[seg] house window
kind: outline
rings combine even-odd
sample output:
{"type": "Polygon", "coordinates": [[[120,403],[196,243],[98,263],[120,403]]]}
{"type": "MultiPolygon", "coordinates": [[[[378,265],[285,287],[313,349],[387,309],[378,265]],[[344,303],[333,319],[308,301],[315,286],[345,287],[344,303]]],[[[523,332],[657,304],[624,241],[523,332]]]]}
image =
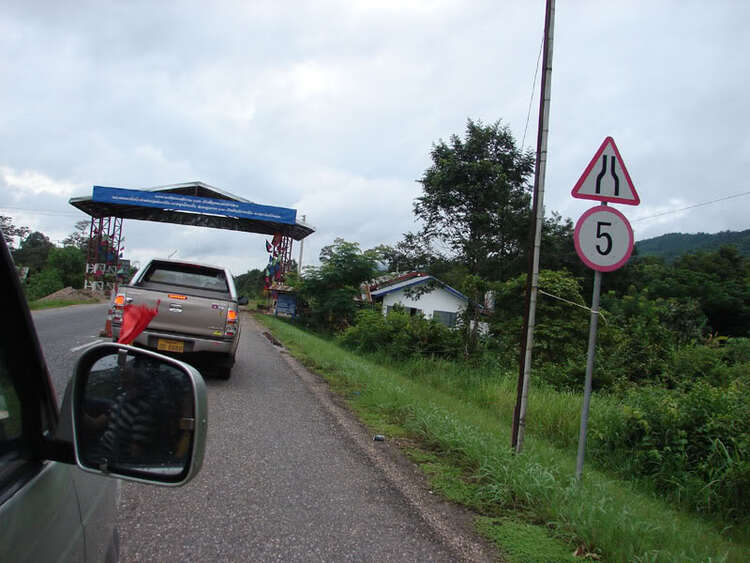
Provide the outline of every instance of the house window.
{"type": "Polygon", "coordinates": [[[441,311],[434,310],[432,318],[450,328],[455,328],[457,321],[457,313],[453,312],[441,311]]]}
{"type": "Polygon", "coordinates": [[[403,305],[397,304],[393,306],[386,306],[385,313],[387,316],[391,311],[398,310],[402,311],[406,313],[410,316],[420,315],[423,313],[421,309],[409,307],[404,307],[403,305]]]}

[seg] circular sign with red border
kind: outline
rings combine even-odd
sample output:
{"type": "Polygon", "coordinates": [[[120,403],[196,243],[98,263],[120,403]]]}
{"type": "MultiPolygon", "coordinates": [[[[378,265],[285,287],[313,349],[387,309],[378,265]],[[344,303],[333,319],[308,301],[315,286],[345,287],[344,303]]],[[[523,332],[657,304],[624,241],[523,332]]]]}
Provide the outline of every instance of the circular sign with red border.
{"type": "Polygon", "coordinates": [[[603,272],[613,271],[623,266],[629,258],[632,252],[634,241],[633,231],[626,217],[619,211],[607,206],[598,206],[588,210],[581,216],[576,225],[574,235],[574,239],[576,251],[583,262],[590,268],[603,272]]]}

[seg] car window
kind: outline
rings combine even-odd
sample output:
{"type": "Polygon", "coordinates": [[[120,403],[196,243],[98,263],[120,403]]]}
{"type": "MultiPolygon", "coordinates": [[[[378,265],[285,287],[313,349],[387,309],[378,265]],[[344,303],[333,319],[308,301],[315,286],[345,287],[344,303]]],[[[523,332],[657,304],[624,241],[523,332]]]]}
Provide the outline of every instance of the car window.
{"type": "Polygon", "coordinates": [[[20,399],[12,381],[8,365],[6,351],[0,347],[0,490],[8,476],[16,469],[21,458],[23,430],[20,399]]]}
{"type": "Polygon", "coordinates": [[[146,277],[144,281],[170,284],[188,287],[207,289],[217,291],[227,292],[228,288],[224,272],[213,269],[176,265],[161,265],[153,267],[146,277]]]}
{"type": "Polygon", "coordinates": [[[0,348],[0,445],[0,453],[4,453],[5,449],[5,442],[16,440],[22,435],[21,411],[19,398],[11,379],[7,363],[5,351],[0,348]]]}

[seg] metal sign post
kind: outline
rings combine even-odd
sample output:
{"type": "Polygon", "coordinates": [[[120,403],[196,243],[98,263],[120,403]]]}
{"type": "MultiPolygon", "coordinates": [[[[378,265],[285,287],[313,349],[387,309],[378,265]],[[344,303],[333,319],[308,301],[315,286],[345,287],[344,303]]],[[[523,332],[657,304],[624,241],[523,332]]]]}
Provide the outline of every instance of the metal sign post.
{"type": "Polygon", "coordinates": [[[583,466],[587,425],[591,393],[598,321],[602,272],[615,270],[625,264],[632,253],[633,243],[633,232],[627,219],[618,211],[608,207],[606,201],[600,206],[594,207],[583,214],[576,225],[574,236],[576,250],[582,260],[586,265],[595,270],[588,345],[584,395],[580,427],[576,475],[576,479],[580,480],[583,466]]]}
{"type": "Polygon", "coordinates": [[[585,450],[585,445],[593,375],[593,371],[599,311],[599,305],[602,273],[596,269],[594,276],[594,284],[591,308],[590,326],[588,344],[584,394],[583,404],[581,417],[576,469],[576,479],[580,480],[582,474],[585,450]]]}
{"type": "Polygon", "coordinates": [[[638,206],[640,200],[620,154],[612,138],[607,136],[571,192],[573,197],[602,201],[601,205],[590,209],[581,216],[575,227],[574,240],[576,251],[583,262],[589,267],[595,270],[588,343],[584,393],[580,427],[576,469],[576,479],[581,480],[583,468],[587,427],[592,385],[599,311],[602,272],[614,271],[626,263],[632,252],[634,241],[633,231],[626,217],[618,211],[607,206],[608,201],[638,206]]]}

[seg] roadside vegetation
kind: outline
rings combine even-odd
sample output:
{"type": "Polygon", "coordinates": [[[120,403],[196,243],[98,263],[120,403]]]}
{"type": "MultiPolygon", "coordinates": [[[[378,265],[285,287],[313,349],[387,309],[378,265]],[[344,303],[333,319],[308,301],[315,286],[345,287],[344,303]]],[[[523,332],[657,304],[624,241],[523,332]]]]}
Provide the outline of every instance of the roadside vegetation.
{"type": "MultiPolygon", "coordinates": [[[[15,225],[10,217],[0,215],[0,230],[8,245],[20,277],[25,295],[32,309],[50,308],[85,303],[93,303],[97,300],[81,297],[56,299],[54,294],[66,288],[77,290],[83,289],[86,258],[89,243],[88,232],[90,221],[79,221],[75,224],[74,231],[58,245],[52,242],[43,232],[31,231],[28,227],[15,225]],[[52,299],[44,299],[51,295],[52,299]]],[[[128,271],[120,273],[125,278],[132,273],[128,271]]]]}
{"type": "Polygon", "coordinates": [[[39,310],[53,308],[57,308],[83,304],[93,304],[102,302],[99,299],[95,299],[62,299],[40,300],[29,302],[28,305],[31,310],[39,310]]]}
{"type": "MultiPolygon", "coordinates": [[[[580,397],[545,386],[535,389],[529,405],[526,449],[522,455],[513,455],[509,446],[510,417],[515,397],[515,373],[487,368],[483,370],[442,360],[420,359],[398,361],[377,352],[366,357],[346,350],[338,343],[272,317],[258,317],[303,362],[323,375],[372,429],[397,441],[416,462],[421,464],[436,491],[477,511],[477,528],[500,541],[500,548],[513,560],[556,560],[560,553],[591,555],[610,561],[745,561],[750,546],[747,529],[718,518],[708,518],[685,510],[654,493],[648,485],[627,480],[591,458],[581,484],[575,483],[575,440],[580,397]],[[535,526],[554,544],[538,544],[556,555],[539,559],[526,557],[530,527],[535,526]]],[[[593,421],[617,405],[597,397],[592,404],[593,421]]]]}

